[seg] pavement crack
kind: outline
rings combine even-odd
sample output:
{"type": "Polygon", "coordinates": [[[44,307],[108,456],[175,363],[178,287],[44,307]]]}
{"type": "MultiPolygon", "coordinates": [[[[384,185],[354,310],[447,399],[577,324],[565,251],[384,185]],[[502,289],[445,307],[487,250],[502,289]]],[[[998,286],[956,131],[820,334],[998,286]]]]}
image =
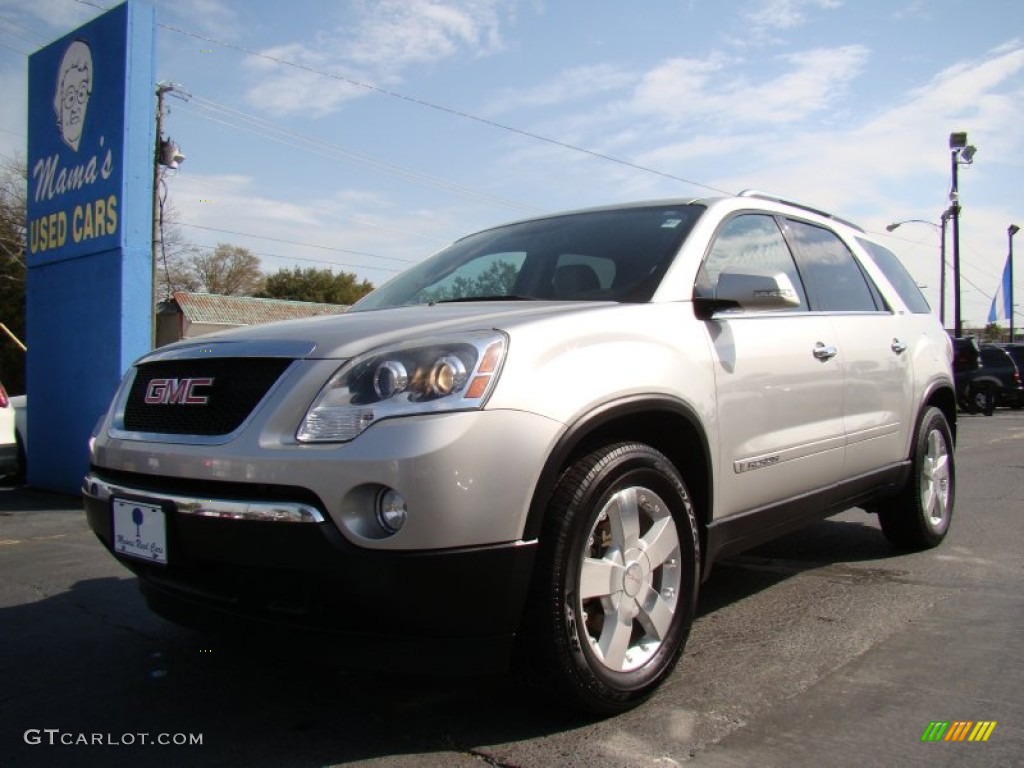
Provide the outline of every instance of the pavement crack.
{"type": "Polygon", "coordinates": [[[468,749],[463,752],[486,763],[486,764],[495,768],[522,768],[518,763],[507,763],[491,756],[481,751],[472,749],[468,749]]]}

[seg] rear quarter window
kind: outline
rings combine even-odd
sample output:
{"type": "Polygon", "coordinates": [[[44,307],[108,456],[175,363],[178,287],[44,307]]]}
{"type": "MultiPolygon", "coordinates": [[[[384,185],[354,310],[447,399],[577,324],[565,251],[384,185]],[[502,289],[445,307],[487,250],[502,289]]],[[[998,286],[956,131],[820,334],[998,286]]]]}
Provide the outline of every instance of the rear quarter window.
{"type": "Polygon", "coordinates": [[[915,314],[929,314],[931,309],[923,294],[911,275],[895,255],[890,251],[882,246],[867,240],[857,238],[858,243],[865,249],[871,258],[888,280],[909,310],[915,314]]]}

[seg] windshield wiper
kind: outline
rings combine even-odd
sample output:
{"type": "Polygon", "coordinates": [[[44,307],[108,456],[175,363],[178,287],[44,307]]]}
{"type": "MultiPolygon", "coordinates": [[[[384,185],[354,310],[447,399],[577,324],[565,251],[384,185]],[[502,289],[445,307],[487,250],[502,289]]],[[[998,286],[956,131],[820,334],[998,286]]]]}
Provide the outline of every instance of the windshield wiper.
{"type": "Polygon", "coordinates": [[[501,301],[505,300],[512,301],[525,301],[538,300],[534,297],[510,294],[495,295],[468,296],[448,299],[442,299],[429,302],[431,305],[445,303],[458,303],[480,301],[501,301]]]}

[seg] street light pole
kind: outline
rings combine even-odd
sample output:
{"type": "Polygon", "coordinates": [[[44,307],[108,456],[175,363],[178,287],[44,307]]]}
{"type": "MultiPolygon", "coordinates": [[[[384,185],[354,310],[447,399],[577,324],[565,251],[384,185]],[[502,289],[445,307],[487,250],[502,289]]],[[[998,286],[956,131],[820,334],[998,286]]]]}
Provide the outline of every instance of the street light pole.
{"type": "Polygon", "coordinates": [[[940,218],[941,223],[940,232],[940,288],[939,317],[941,325],[945,330],[946,274],[947,270],[946,261],[946,240],[947,224],[952,214],[952,206],[943,212],[940,218]]]}
{"type": "Polygon", "coordinates": [[[906,223],[922,223],[936,228],[940,233],[940,277],[939,318],[943,328],[945,328],[945,304],[946,282],[946,227],[952,212],[952,207],[942,212],[940,219],[941,226],[925,219],[909,219],[892,223],[886,226],[886,231],[891,232],[906,223]]]}
{"type": "Polygon", "coordinates": [[[1014,343],[1014,312],[1013,271],[1013,237],[1020,229],[1017,225],[1011,224],[1008,228],[1008,251],[1009,313],[1009,339],[1010,343],[1014,343]]]}

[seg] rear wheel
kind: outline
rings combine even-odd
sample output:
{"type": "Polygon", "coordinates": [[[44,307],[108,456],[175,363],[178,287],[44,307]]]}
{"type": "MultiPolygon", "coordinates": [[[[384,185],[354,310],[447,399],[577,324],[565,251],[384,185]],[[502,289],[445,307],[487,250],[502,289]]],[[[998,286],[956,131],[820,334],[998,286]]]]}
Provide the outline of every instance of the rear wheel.
{"type": "Polygon", "coordinates": [[[991,387],[982,385],[972,391],[970,397],[974,412],[982,413],[986,416],[991,416],[995,409],[996,400],[994,392],[991,387]]]}
{"type": "Polygon", "coordinates": [[[27,482],[27,451],[26,453],[24,442],[20,433],[16,432],[17,460],[17,468],[13,479],[16,484],[23,484],[27,482]]]}
{"type": "Polygon", "coordinates": [[[561,478],[549,508],[542,537],[530,611],[527,621],[529,665],[533,672],[577,707],[599,714],[613,714],[630,708],[647,698],[670,673],[683,649],[695,611],[699,574],[697,524],[685,483],[666,457],[650,447],[636,442],[607,445],[577,460],[561,478]]]}
{"type": "Polygon", "coordinates": [[[924,413],[916,435],[911,474],[904,488],[895,496],[881,502],[878,508],[879,522],[884,534],[896,546],[909,549],[923,549],[937,546],[947,534],[952,518],[955,494],[955,464],[951,431],[944,415],[938,408],[930,407],[924,413]]]}

